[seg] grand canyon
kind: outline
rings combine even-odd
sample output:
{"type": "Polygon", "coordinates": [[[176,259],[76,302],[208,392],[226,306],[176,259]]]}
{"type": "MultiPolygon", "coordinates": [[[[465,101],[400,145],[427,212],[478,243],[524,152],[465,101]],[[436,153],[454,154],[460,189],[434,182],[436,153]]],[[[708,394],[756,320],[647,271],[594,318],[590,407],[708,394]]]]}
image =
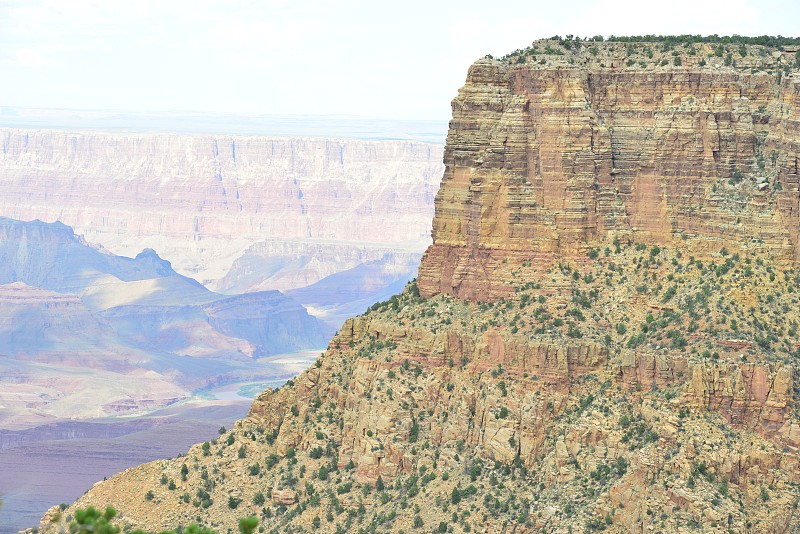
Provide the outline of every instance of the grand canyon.
{"type": "MultiPolygon", "coordinates": [[[[241,517],[255,516],[264,532],[791,532],[799,530],[800,432],[794,376],[798,353],[798,265],[800,57],[797,40],[647,36],[643,38],[541,40],[498,59],[488,56],[475,62],[453,103],[430,245],[421,260],[419,274],[402,292],[345,321],[316,363],[281,387],[264,390],[237,424],[172,458],[146,463],[102,481],[69,506],[51,508],[39,524],[39,532],[57,532],[80,508],[114,506],[119,526],[157,531],[196,522],[221,532],[234,532],[241,517]]],[[[224,287],[211,267],[195,270],[224,287]]]]}

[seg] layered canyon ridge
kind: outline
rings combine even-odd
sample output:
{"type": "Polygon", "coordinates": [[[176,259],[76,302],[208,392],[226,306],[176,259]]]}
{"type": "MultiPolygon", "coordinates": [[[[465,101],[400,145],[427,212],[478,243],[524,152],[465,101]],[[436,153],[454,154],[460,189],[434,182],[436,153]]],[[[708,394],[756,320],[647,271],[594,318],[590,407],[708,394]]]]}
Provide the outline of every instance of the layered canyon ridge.
{"type": "Polygon", "coordinates": [[[2,150],[0,162],[0,215],[20,220],[59,221],[74,228],[77,233],[119,255],[132,256],[149,247],[171,262],[177,271],[216,289],[231,292],[271,289],[286,290],[307,286],[333,274],[394,253],[420,254],[428,244],[433,202],[442,171],[442,145],[411,141],[305,138],[286,138],[82,132],[43,130],[1,129],[2,150]]]}
{"type": "Polygon", "coordinates": [[[345,323],[316,364],[282,388],[264,391],[236,427],[176,458],[147,463],[99,483],[66,510],[50,509],[39,530],[53,533],[80,507],[114,505],[120,525],[158,531],[195,521],[220,531],[235,530],[239,517],[256,515],[266,532],[297,532],[792,532],[800,530],[800,423],[794,379],[800,344],[798,217],[800,194],[797,172],[800,71],[796,41],[713,37],[609,40],[546,39],[502,58],[477,60],[454,102],[433,226],[433,242],[422,259],[418,278],[397,295],[345,323]]]}

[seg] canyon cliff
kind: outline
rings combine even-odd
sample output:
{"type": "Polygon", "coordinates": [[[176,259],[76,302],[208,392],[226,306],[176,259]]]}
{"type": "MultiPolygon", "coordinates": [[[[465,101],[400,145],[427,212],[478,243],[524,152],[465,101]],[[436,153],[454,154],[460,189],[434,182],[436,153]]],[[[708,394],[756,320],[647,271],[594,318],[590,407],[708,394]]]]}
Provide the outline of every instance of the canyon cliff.
{"type": "Polygon", "coordinates": [[[434,197],[442,174],[442,146],[413,141],[235,136],[209,136],[4,129],[0,131],[0,215],[20,220],[59,221],[72,227],[89,242],[100,244],[116,254],[132,256],[148,246],[170,261],[179,273],[193,277],[212,288],[232,292],[274,289],[282,291],[309,285],[327,276],[382,257],[386,252],[422,253],[428,244],[434,197]]]}
{"type": "Polygon", "coordinates": [[[282,388],[264,391],[236,427],[176,458],[138,466],[96,485],[67,510],[51,509],[39,525],[48,533],[78,507],[111,505],[120,510],[120,524],[158,530],[196,521],[225,532],[243,515],[257,515],[267,531],[595,532],[790,532],[799,530],[800,426],[794,377],[800,343],[797,156],[800,82],[794,48],[777,49],[745,41],[667,40],[641,42],[539,41],[502,59],[482,58],[470,68],[466,84],[454,101],[442,185],[437,195],[432,244],[422,259],[417,283],[345,324],[315,365],[282,388]]]}
{"type": "Polygon", "coordinates": [[[485,59],[475,63],[455,100],[445,156],[446,165],[433,228],[434,240],[420,271],[420,290],[427,296],[440,292],[478,300],[495,299],[511,291],[514,269],[530,261],[540,268],[585,254],[588,246],[603,240],[639,241],[679,247],[701,258],[726,246],[731,252],[761,251],[788,265],[800,259],[797,157],[800,138],[800,84],[796,77],[775,74],[796,61],[793,53],[758,49],[736,55],[737,68],[727,67],[711,45],[695,46],[696,54],[668,55],[668,66],[642,68],[627,43],[605,44],[597,55],[545,54],[547,68],[532,68],[522,52],[506,63],[485,59]],[[681,56],[680,68],[671,64],[681,56]]]}

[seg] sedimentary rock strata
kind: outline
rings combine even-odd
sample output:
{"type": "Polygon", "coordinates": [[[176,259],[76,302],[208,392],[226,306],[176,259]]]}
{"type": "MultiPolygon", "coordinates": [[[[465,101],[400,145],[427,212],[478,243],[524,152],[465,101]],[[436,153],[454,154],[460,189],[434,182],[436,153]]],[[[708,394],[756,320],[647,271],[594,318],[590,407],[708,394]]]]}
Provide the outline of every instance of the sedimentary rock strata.
{"type": "Polygon", "coordinates": [[[420,268],[420,289],[425,296],[443,292],[470,299],[493,299],[508,293],[513,269],[528,262],[543,265],[578,256],[600,240],[642,241],[680,247],[701,258],[724,247],[736,251],[758,251],[789,263],[800,259],[797,154],[800,143],[800,80],[783,69],[795,62],[794,50],[777,54],[752,46],[745,57],[737,57],[738,67],[726,66],[724,58],[715,56],[713,45],[695,45],[694,57],[681,47],[665,66],[657,59],[638,64],[655,45],[637,44],[602,45],[597,57],[585,52],[546,56],[545,65],[521,54],[508,61],[480,60],[470,68],[465,85],[453,102],[453,114],[445,155],[446,169],[436,201],[436,216],[433,227],[434,242],[420,268]],[[672,65],[674,57],[683,57],[681,66],[672,65]]]}
{"type": "MultiPolygon", "coordinates": [[[[131,256],[148,246],[173,263],[177,271],[214,285],[252,245],[267,240],[279,250],[264,250],[265,262],[288,247],[291,258],[284,260],[284,279],[255,289],[286,289],[308,285],[328,275],[358,265],[341,261],[340,255],[368,247],[421,253],[428,244],[433,201],[442,173],[442,146],[411,141],[367,141],[352,139],[329,139],[130,134],[7,129],[0,131],[0,215],[22,220],[62,221],[91,242],[98,243],[117,254],[131,256]],[[290,284],[292,261],[316,253],[319,265],[311,278],[296,277],[290,284]],[[342,248],[340,253],[319,254],[323,245],[342,248]]],[[[251,285],[257,285],[275,274],[275,269],[249,274],[251,285]]],[[[241,274],[234,272],[222,287],[230,290],[241,274]]]]}
{"type": "MultiPolygon", "coordinates": [[[[157,529],[196,519],[214,528],[233,528],[239,516],[257,515],[267,531],[408,531],[415,529],[461,532],[794,532],[799,524],[800,438],[795,381],[800,335],[796,157],[797,73],[795,50],[712,42],[577,42],[540,41],[501,60],[486,58],[475,63],[455,102],[431,246],[423,258],[418,283],[346,323],[316,364],[284,387],[262,393],[236,428],[177,459],[145,464],[98,485],[72,506],[112,504],[121,510],[120,524],[157,529]]],[[[53,508],[41,524],[45,530],[64,518],[53,508]]]]}

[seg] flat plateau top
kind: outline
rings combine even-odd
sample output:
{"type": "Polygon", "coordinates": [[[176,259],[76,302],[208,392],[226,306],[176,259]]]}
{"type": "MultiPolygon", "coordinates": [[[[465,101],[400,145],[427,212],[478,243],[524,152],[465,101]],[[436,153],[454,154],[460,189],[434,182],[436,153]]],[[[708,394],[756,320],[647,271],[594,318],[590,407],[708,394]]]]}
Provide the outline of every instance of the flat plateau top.
{"type": "MultiPolygon", "coordinates": [[[[800,40],[787,38],[773,41],[780,44],[755,44],[756,38],[720,38],[721,40],[685,40],[675,39],[653,40],[611,40],[603,41],[554,38],[534,41],[528,48],[515,50],[498,60],[506,65],[545,69],[563,67],[633,70],[696,69],[740,71],[751,73],[781,74],[787,76],[800,73],[800,40]]],[[[493,60],[490,55],[483,59],[493,60]]]]}

